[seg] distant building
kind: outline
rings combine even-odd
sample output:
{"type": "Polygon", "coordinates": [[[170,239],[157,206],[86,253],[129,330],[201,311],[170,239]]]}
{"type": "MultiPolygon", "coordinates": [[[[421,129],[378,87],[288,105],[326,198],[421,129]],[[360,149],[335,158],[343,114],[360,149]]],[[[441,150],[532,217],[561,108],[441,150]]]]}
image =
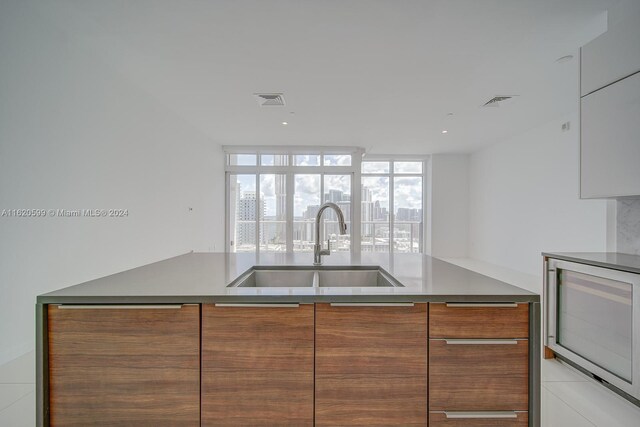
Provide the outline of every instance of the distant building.
{"type": "MultiPolygon", "coordinates": [[[[238,246],[245,244],[251,244],[255,245],[256,227],[256,221],[258,213],[256,191],[246,191],[241,193],[240,197],[237,204],[236,217],[238,222],[236,240],[238,246]]],[[[260,199],[260,211],[261,216],[264,216],[266,208],[263,198],[260,199]]]]}

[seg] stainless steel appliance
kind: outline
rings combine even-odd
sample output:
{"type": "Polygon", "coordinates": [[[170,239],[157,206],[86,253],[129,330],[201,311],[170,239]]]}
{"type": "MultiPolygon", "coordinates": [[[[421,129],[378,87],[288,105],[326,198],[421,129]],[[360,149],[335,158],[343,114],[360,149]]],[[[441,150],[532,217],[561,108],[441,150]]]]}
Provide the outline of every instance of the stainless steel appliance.
{"type": "Polygon", "coordinates": [[[638,274],[550,258],[545,261],[546,287],[545,291],[546,323],[545,345],[561,358],[589,373],[594,377],[638,404],[640,397],[640,274],[638,274]]]}

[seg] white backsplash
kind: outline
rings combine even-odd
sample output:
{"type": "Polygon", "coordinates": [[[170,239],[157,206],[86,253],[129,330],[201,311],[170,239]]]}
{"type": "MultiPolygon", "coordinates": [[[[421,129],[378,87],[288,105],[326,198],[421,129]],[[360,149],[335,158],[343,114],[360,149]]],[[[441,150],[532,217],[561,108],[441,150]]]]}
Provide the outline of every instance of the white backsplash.
{"type": "Polygon", "coordinates": [[[617,200],[616,213],[616,251],[619,252],[640,255],[640,198],[626,198],[617,200]]]}

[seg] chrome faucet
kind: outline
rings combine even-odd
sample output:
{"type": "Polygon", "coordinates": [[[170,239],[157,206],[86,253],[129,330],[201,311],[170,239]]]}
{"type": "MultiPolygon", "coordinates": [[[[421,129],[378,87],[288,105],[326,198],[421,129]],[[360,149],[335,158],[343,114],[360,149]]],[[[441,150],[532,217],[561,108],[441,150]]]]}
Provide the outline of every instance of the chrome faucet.
{"type": "Polygon", "coordinates": [[[314,261],[313,265],[322,265],[322,255],[330,255],[330,239],[327,240],[327,249],[322,249],[320,241],[320,223],[323,212],[328,208],[332,208],[336,213],[339,225],[339,231],[341,235],[346,234],[346,229],[347,229],[343,214],[341,210],[337,204],[331,202],[327,202],[320,207],[316,216],[315,223],[315,234],[316,236],[314,248],[314,261]]]}

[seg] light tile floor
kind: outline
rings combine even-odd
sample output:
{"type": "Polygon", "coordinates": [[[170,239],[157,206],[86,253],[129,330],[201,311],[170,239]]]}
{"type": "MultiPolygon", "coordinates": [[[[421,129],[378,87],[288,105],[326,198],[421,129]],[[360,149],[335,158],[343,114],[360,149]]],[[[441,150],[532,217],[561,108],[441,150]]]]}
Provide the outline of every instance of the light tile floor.
{"type": "Polygon", "coordinates": [[[35,426],[35,356],[34,352],[30,352],[10,362],[0,366],[0,426],[5,427],[31,427],[35,426]]]}
{"type": "MultiPolygon", "coordinates": [[[[556,360],[542,360],[542,387],[541,392],[542,414],[542,427],[640,427],[640,409],[582,374],[556,360]]],[[[0,367],[0,427],[33,427],[35,423],[35,364],[34,353],[32,352],[0,367]]]]}

